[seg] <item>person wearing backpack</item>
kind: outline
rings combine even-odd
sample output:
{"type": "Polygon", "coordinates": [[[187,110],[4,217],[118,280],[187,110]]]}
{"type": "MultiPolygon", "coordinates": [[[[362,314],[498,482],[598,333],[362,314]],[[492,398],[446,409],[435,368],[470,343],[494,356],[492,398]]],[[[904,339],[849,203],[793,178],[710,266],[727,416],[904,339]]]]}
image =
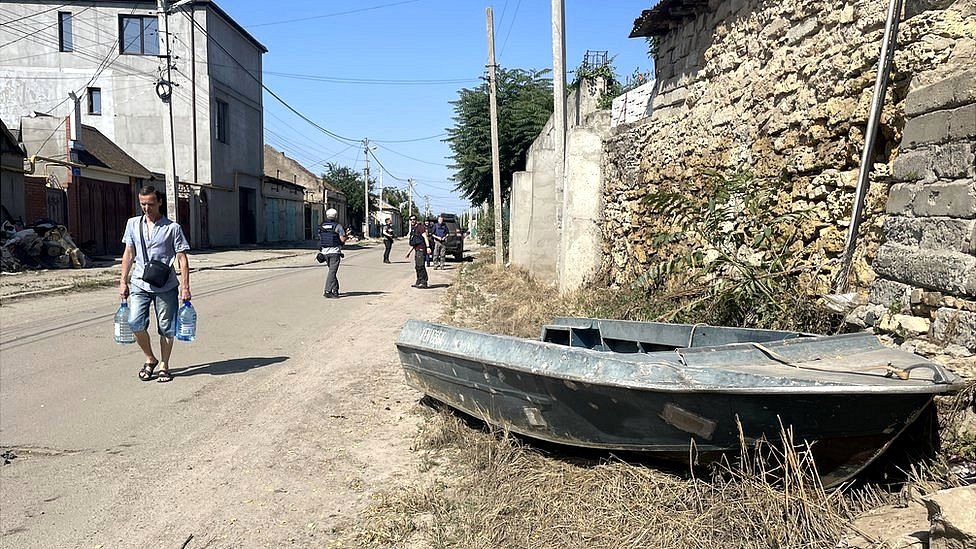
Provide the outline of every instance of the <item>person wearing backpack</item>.
{"type": "Polygon", "coordinates": [[[179,301],[191,300],[187,251],[190,247],[180,226],[161,214],[162,196],[152,185],[140,188],[138,199],[143,215],[128,219],[122,241],[125,246],[121,264],[120,297],[130,301],[129,325],[146,360],[138,374],[139,380],[148,381],[154,378],[154,372],[158,366],[157,382],[167,382],[173,379],[169,366],[176,330],[179,301]],[[160,337],[160,360],[156,359],[148,332],[150,304],[154,304],[158,333],[160,337]],[[180,272],[178,277],[172,266],[174,259],[179,262],[180,272]]]}
{"type": "Polygon", "coordinates": [[[395,236],[392,221],[392,216],[386,218],[385,223],[382,229],[383,242],[385,248],[383,258],[383,263],[387,264],[391,263],[389,258],[393,242],[395,240],[395,236]]]}
{"type": "Polygon", "coordinates": [[[431,247],[429,236],[423,223],[419,221],[415,215],[412,215],[408,218],[412,225],[408,243],[410,247],[410,249],[405,257],[409,258],[410,254],[414,252],[415,265],[417,280],[412,287],[424,289],[428,287],[428,275],[426,269],[426,256],[431,253],[431,247]]]}

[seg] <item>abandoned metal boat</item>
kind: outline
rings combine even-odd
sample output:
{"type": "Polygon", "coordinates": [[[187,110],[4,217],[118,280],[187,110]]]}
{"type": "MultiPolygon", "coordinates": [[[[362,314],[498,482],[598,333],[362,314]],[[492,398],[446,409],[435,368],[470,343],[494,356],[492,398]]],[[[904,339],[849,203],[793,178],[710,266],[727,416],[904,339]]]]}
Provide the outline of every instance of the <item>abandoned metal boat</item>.
{"type": "Polygon", "coordinates": [[[810,443],[824,485],[830,487],[850,478],[877,457],[926,409],[934,395],[961,389],[962,380],[939,364],[907,352],[885,347],[875,336],[865,333],[825,336],[782,331],[560,317],[543,328],[540,341],[515,338],[418,321],[407,321],[396,344],[408,383],[439,401],[495,425],[531,438],[580,447],[653,453],[662,457],[687,460],[692,445],[704,462],[740,448],[739,422],[747,442],[761,438],[778,442],[783,427],[791,428],[794,443],[810,443]]]}

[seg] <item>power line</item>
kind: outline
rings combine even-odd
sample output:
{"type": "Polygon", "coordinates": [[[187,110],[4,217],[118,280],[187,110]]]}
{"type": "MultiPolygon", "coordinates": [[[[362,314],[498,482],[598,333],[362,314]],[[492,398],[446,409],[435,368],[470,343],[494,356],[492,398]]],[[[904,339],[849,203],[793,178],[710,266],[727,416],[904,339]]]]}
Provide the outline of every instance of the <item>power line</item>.
{"type": "MultiPolygon", "coordinates": [[[[25,38],[33,36],[33,34],[27,34],[2,45],[0,45],[0,49],[4,48],[13,44],[25,38]]],[[[39,33],[46,30],[60,23],[57,19],[55,22],[40,29],[33,32],[39,33]]],[[[94,7],[94,5],[85,8],[76,14],[74,15],[78,15],[94,7]]]]}
{"type": "Polygon", "coordinates": [[[474,82],[480,80],[476,78],[434,79],[425,80],[419,79],[406,79],[402,80],[392,79],[372,79],[356,78],[334,77],[320,75],[293,73],[286,73],[271,71],[262,71],[264,75],[276,76],[295,79],[330,83],[351,84],[376,85],[423,85],[462,84],[474,82]]]}
{"type": "Polygon", "coordinates": [[[41,15],[48,12],[61,9],[68,6],[64,4],[62,5],[53,7],[43,11],[26,15],[22,17],[8,21],[0,22],[0,26],[11,24],[20,21],[41,15]]]}
{"type": "Polygon", "coordinates": [[[439,163],[432,162],[417,158],[401,153],[380,144],[378,146],[392,153],[414,161],[426,164],[442,167],[448,167],[447,165],[439,163]]]}
{"type": "Polygon", "coordinates": [[[321,126],[293,107],[273,91],[265,85],[261,79],[257,77],[241,63],[233,55],[216,40],[212,39],[204,28],[184,11],[182,11],[185,17],[202,32],[209,42],[214,44],[239,66],[267,92],[288,109],[308,123],[333,138],[341,142],[347,143],[352,142],[358,142],[358,140],[343,136],[329,130],[321,126]]]}
{"type": "Polygon", "coordinates": [[[418,138],[411,139],[389,140],[373,140],[374,143],[404,143],[422,141],[439,138],[448,135],[446,132],[443,132],[438,134],[430,136],[418,138]]]}
{"type": "Polygon", "coordinates": [[[521,0],[518,0],[514,11],[512,20],[511,21],[500,51],[499,56],[500,58],[504,53],[505,47],[507,44],[508,39],[511,34],[513,28],[517,18],[519,7],[520,9],[521,0]]]}
{"type": "Polygon", "coordinates": [[[312,20],[352,14],[380,9],[382,8],[418,2],[419,0],[403,0],[403,1],[362,8],[340,12],[336,12],[327,14],[299,18],[247,25],[246,28],[251,28],[275,25],[312,20]]]}
{"type": "Polygon", "coordinates": [[[382,163],[376,156],[374,152],[369,151],[369,153],[374,159],[383,171],[388,175],[394,179],[399,181],[406,182],[409,180],[407,179],[398,177],[391,173],[382,163]]]}

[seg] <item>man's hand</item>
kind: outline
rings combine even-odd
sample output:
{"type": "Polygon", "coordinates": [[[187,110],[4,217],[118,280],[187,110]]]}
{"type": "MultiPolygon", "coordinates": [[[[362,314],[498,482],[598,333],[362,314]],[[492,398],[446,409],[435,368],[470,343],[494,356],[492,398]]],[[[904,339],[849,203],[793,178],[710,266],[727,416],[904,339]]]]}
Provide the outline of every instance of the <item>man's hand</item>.
{"type": "Polygon", "coordinates": [[[189,287],[181,285],[180,288],[180,301],[189,301],[191,298],[191,293],[189,287]]]}
{"type": "Polygon", "coordinates": [[[120,282],[119,287],[119,291],[121,299],[126,299],[129,295],[129,287],[127,281],[123,279],[120,282]]]}

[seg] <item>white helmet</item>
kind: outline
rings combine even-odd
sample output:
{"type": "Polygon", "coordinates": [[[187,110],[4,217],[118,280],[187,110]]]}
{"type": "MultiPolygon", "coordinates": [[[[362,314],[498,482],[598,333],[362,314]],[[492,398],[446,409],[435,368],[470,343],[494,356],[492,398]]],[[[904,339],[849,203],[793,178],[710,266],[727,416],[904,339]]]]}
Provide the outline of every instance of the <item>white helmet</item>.
{"type": "Polygon", "coordinates": [[[327,219],[333,220],[336,219],[336,218],[338,214],[337,210],[333,209],[334,208],[329,208],[325,213],[327,219]]]}

